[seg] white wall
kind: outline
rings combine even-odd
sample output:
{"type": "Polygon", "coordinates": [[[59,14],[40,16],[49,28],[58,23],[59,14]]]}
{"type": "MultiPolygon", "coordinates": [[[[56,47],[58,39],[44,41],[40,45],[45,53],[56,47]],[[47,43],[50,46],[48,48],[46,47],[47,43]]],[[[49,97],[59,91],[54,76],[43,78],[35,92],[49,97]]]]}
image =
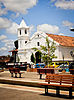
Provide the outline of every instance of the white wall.
{"type": "MultiPolygon", "coordinates": [[[[32,52],[35,53],[34,49],[33,51],[32,48],[37,47],[35,48],[40,48],[40,46],[37,46],[37,42],[41,43],[40,44],[40,45],[44,45],[45,47],[46,38],[44,36],[40,35],[39,36],[38,38],[38,34],[37,34],[32,37],[34,38],[30,38],[32,39],[25,45],[24,40],[22,40],[22,46],[20,50],[19,48],[18,54],[20,58],[20,63],[21,62],[26,62],[30,63],[31,61],[31,57],[30,59],[32,52]],[[23,54],[21,53],[23,50],[23,54]],[[25,50],[26,50],[26,51],[25,52],[25,50]],[[22,57],[20,57],[20,56],[21,56],[22,57]]],[[[74,50],[74,47],[66,47],[56,44],[56,49],[55,54],[57,57],[58,58],[52,59],[56,61],[63,60],[63,54],[64,56],[64,60],[72,60],[72,58],[70,54],[70,51],[74,50]]],[[[50,40],[52,39],[50,38],[49,38],[50,40]]]]}
{"type": "Polygon", "coordinates": [[[55,52],[55,54],[57,57],[58,58],[53,60],[63,60],[63,56],[64,56],[64,60],[72,60],[72,58],[70,54],[70,51],[74,50],[74,47],[70,47],[58,46],[55,52]]]}

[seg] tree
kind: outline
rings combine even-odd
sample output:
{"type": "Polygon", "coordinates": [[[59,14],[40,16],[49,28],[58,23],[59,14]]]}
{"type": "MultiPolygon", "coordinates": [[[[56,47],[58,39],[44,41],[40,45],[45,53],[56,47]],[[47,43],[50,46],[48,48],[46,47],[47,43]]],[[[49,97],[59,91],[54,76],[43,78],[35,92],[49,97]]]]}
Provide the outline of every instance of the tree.
{"type": "Polygon", "coordinates": [[[17,58],[18,63],[20,60],[19,55],[17,58]]]}
{"type": "Polygon", "coordinates": [[[33,53],[32,52],[31,58],[31,62],[35,63],[35,61],[36,61],[33,53]]]}
{"type": "Polygon", "coordinates": [[[10,57],[10,55],[7,55],[7,57],[10,57]]]}
{"type": "Polygon", "coordinates": [[[36,51],[40,51],[41,53],[42,62],[43,62],[47,65],[51,64],[52,63],[52,59],[57,57],[55,55],[54,53],[56,49],[56,44],[53,42],[55,41],[51,42],[48,38],[47,36],[46,38],[46,46],[42,46],[41,44],[40,49],[40,50],[36,48],[32,48],[36,51]]]}
{"type": "Polygon", "coordinates": [[[41,53],[42,52],[38,51],[35,53],[36,63],[41,63],[41,53]]]}
{"type": "Polygon", "coordinates": [[[14,44],[17,50],[18,48],[18,41],[17,39],[14,43],[14,44]]]}

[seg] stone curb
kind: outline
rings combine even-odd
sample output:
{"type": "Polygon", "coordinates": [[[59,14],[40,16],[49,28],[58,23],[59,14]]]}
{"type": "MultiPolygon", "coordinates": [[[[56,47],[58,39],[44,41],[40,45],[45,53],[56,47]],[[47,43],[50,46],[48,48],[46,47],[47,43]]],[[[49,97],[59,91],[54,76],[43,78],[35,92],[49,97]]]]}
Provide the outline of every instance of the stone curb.
{"type": "Polygon", "coordinates": [[[44,87],[38,84],[39,82],[27,81],[28,82],[20,81],[16,80],[18,81],[14,80],[12,80],[0,79],[0,83],[7,84],[8,84],[21,85],[34,87],[44,87]]]}

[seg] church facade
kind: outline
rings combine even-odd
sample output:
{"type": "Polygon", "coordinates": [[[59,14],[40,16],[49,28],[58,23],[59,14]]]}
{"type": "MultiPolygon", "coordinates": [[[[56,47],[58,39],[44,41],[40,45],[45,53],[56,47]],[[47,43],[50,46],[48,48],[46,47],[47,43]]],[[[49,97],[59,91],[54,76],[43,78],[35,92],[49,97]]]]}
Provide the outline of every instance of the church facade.
{"type": "Polygon", "coordinates": [[[44,45],[45,47],[46,43],[46,37],[48,37],[48,39],[52,42],[54,41],[56,44],[56,48],[55,55],[58,57],[52,60],[55,61],[62,61],[64,56],[64,60],[67,61],[71,61],[73,59],[70,54],[70,52],[74,50],[74,37],[63,36],[59,35],[48,34],[43,32],[36,32],[31,36],[33,37],[30,37],[29,26],[27,26],[23,19],[22,20],[17,30],[18,32],[18,49],[17,58],[19,58],[19,62],[24,62],[31,63],[31,56],[33,52],[35,54],[36,53],[32,48],[36,47],[37,48],[39,49],[40,47],[40,45],[44,45]]]}

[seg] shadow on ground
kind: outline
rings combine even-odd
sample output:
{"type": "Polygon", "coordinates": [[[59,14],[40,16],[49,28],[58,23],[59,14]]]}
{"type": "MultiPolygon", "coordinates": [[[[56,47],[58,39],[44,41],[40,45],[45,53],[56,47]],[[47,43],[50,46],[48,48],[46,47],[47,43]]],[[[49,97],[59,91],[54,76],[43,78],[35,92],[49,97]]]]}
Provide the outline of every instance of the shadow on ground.
{"type": "Polygon", "coordinates": [[[74,96],[71,97],[73,98],[69,98],[69,96],[67,95],[60,94],[58,97],[57,95],[53,93],[50,93],[46,94],[39,94],[45,96],[56,97],[60,99],[60,98],[65,99],[74,99],[74,96]]]}

